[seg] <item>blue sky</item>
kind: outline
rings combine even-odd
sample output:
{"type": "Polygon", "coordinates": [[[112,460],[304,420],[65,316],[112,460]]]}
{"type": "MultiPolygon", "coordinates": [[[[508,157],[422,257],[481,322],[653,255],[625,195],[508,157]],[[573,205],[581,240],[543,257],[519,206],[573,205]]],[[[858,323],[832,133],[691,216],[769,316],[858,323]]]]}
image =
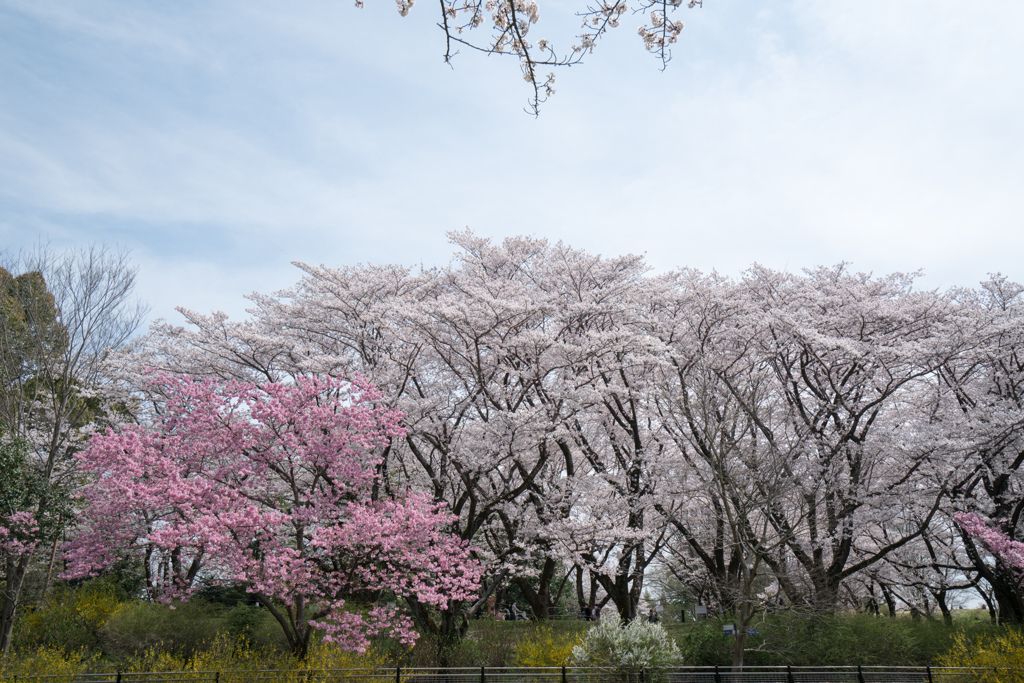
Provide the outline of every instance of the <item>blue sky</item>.
{"type": "MultiPolygon", "coordinates": [[[[754,261],[788,271],[846,260],[865,271],[924,270],[923,287],[971,286],[995,270],[1024,281],[1024,40],[1024,3],[1002,0],[966,3],[949,0],[705,0],[703,7],[679,12],[686,26],[666,72],[642,48],[633,16],[582,65],[558,74],[557,93],[535,118],[523,112],[529,95],[515,61],[463,51],[448,68],[434,3],[420,3],[403,19],[388,0],[369,0],[361,11],[348,0],[0,0],[0,247],[16,251],[44,238],[57,248],[96,241],[126,246],[141,267],[139,293],[156,315],[175,320],[175,306],[242,316],[248,291],[271,292],[294,283],[300,274],[289,262],[444,264],[452,253],[444,233],[466,227],[495,238],[519,233],[545,237],[601,254],[644,253],[657,270],[685,266],[737,275],[754,261]]],[[[545,0],[532,36],[567,45],[573,28],[571,0],[545,0]]]]}

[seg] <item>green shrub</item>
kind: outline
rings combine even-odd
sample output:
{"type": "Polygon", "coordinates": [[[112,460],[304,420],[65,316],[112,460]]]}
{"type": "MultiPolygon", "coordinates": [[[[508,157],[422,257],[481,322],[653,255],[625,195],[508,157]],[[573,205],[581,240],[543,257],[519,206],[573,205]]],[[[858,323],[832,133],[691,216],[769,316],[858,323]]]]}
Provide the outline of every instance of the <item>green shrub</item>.
{"type": "Polygon", "coordinates": [[[26,650],[37,648],[58,648],[69,654],[92,650],[97,647],[102,628],[125,603],[125,597],[119,587],[110,581],[100,579],[88,582],[77,588],[62,586],[53,590],[44,601],[27,611],[19,620],[15,630],[13,642],[15,649],[26,650]]]}
{"type": "Polygon", "coordinates": [[[508,637],[491,639],[466,638],[461,640],[454,640],[431,635],[420,636],[412,650],[399,659],[402,666],[417,667],[477,667],[481,666],[496,667],[511,666],[517,640],[508,637]]]}
{"type": "MultiPolygon", "coordinates": [[[[749,627],[758,631],[758,635],[748,635],[744,664],[750,666],[839,666],[843,665],[920,666],[934,664],[937,656],[947,651],[958,633],[988,633],[992,627],[988,622],[967,620],[954,622],[954,626],[948,626],[939,620],[915,620],[902,615],[895,618],[858,613],[814,614],[795,612],[783,612],[756,619],[749,627]]],[[[727,619],[715,619],[693,624],[680,639],[685,661],[691,665],[727,665],[731,663],[734,636],[723,636],[722,624],[731,622],[727,619]]]]}
{"type": "Polygon", "coordinates": [[[138,601],[124,605],[101,627],[100,640],[104,653],[116,660],[139,656],[156,649],[164,651],[175,657],[189,658],[217,637],[221,626],[216,608],[208,603],[199,602],[179,603],[171,605],[138,601]]]}

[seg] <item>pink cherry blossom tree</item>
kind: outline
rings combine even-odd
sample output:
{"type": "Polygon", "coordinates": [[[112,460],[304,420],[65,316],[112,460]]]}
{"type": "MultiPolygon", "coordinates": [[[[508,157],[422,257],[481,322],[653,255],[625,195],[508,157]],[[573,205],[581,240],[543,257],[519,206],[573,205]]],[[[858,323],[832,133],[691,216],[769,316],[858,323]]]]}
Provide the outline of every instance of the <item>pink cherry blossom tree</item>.
{"type": "Polygon", "coordinates": [[[1013,540],[1003,531],[996,527],[990,526],[978,513],[959,513],[954,516],[955,521],[970,537],[978,541],[993,555],[999,558],[1007,564],[1019,570],[1024,570],[1024,543],[1013,540]]]}
{"type": "Polygon", "coordinates": [[[281,626],[295,655],[304,657],[315,629],[348,648],[362,650],[372,635],[387,634],[409,645],[416,637],[411,618],[401,606],[402,599],[441,608],[476,593],[480,571],[467,544],[446,531],[453,515],[421,494],[409,493],[391,498],[372,498],[382,451],[392,439],[404,436],[399,413],[380,404],[380,393],[365,380],[298,376],[294,382],[253,383],[161,374],[151,380],[151,389],[165,398],[149,424],[96,435],[77,459],[92,479],[84,491],[83,530],[67,548],[68,578],[87,576],[132,552],[142,556],[149,572],[149,589],[162,600],[186,599],[201,582],[240,582],[266,606],[281,626]]]}
{"type": "MultiPolygon", "coordinates": [[[[974,512],[954,514],[953,518],[968,542],[975,565],[979,568],[978,575],[986,579],[992,587],[997,601],[1001,608],[1008,606],[1011,610],[1005,616],[1000,609],[1000,620],[1010,622],[1017,622],[1014,606],[1019,603],[1024,585],[1024,543],[1014,540],[1011,536],[1013,529],[1009,520],[1004,518],[996,521],[995,525],[991,525],[980,515],[974,512]],[[985,551],[993,557],[994,562],[985,562],[985,551]]],[[[991,612],[991,602],[986,598],[991,612]]]]}

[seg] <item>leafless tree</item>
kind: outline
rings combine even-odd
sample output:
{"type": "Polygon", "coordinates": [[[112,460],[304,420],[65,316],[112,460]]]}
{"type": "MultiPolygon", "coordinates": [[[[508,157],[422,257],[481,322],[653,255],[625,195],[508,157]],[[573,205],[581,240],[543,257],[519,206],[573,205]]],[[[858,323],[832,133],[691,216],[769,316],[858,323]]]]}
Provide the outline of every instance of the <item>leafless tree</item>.
{"type": "MultiPolygon", "coordinates": [[[[4,551],[5,586],[0,599],[0,652],[8,652],[19,598],[32,560],[45,549],[50,553],[47,581],[52,569],[62,517],[73,453],[79,448],[90,428],[110,404],[105,362],[111,350],[124,344],[142,321],[148,309],[132,298],[138,268],[131,264],[127,252],[94,245],[62,252],[43,244],[28,252],[3,257],[0,279],[0,430],[7,439],[18,439],[27,446],[26,468],[32,485],[22,498],[22,512],[34,538],[26,538],[16,551],[4,551]]],[[[9,525],[9,510],[0,511],[0,525],[9,525]]]]}

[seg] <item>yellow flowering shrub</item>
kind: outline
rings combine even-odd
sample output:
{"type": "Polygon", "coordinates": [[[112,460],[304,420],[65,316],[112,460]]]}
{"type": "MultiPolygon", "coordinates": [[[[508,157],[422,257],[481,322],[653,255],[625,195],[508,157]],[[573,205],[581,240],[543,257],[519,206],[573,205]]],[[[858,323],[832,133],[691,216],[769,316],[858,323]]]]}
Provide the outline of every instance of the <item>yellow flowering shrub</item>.
{"type": "Polygon", "coordinates": [[[180,680],[206,680],[210,677],[201,672],[221,672],[220,680],[224,683],[245,683],[252,680],[252,673],[263,670],[293,670],[299,668],[292,657],[284,653],[269,652],[253,647],[245,637],[234,637],[223,634],[210,641],[205,647],[187,655],[165,649],[160,645],[153,646],[143,654],[130,659],[119,668],[126,673],[161,672],[181,672],[180,680]]]}
{"type": "Polygon", "coordinates": [[[579,633],[575,629],[571,630],[555,629],[548,625],[543,625],[534,628],[520,640],[516,648],[515,659],[516,666],[525,667],[545,667],[566,666],[570,664],[573,649],[580,641],[579,633]]]}
{"type": "Polygon", "coordinates": [[[162,649],[159,645],[151,648],[143,655],[130,660],[121,670],[126,673],[157,672],[176,672],[178,681],[210,681],[209,672],[220,672],[220,683],[250,683],[255,677],[255,672],[272,670],[281,672],[280,683],[306,683],[328,678],[335,681],[340,675],[336,672],[327,675],[323,672],[341,669],[353,669],[352,675],[341,674],[345,679],[352,678],[352,683],[360,683],[361,678],[378,683],[378,678],[361,676],[365,670],[392,666],[384,655],[371,649],[364,653],[346,651],[331,643],[317,642],[312,644],[305,660],[299,661],[287,653],[268,651],[256,648],[243,636],[235,637],[223,634],[189,657],[162,649]]]}
{"type": "Polygon", "coordinates": [[[312,670],[347,669],[370,669],[385,668],[393,666],[386,655],[372,648],[368,648],[366,652],[362,653],[342,649],[335,644],[328,642],[318,642],[311,645],[303,667],[312,670]]]}
{"type": "Polygon", "coordinates": [[[0,681],[12,681],[16,678],[39,676],[48,676],[48,683],[70,683],[75,676],[88,670],[94,663],[93,658],[87,658],[84,650],[68,652],[62,648],[43,646],[24,652],[12,652],[6,657],[0,659],[0,681]]]}
{"type": "Polygon", "coordinates": [[[957,635],[950,650],[936,659],[939,666],[952,667],[979,667],[985,669],[970,678],[978,683],[1005,683],[1009,681],[1024,681],[1020,671],[1024,670],[1024,631],[1013,629],[1006,629],[990,634],[981,634],[969,637],[963,633],[957,635]],[[1014,676],[1004,669],[1018,669],[1014,676]]]}

